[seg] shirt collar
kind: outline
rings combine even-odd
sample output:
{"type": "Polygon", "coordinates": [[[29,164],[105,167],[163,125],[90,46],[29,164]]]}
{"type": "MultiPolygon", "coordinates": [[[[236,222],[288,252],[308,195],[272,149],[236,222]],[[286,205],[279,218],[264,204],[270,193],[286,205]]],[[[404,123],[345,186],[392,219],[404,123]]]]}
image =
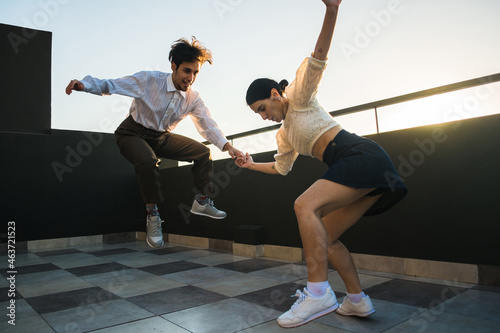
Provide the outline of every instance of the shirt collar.
{"type": "Polygon", "coordinates": [[[169,92],[173,92],[178,91],[184,99],[185,98],[186,98],[187,91],[183,91],[176,89],[176,88],[173,82],[172,78],[172,74],[169,74],[166,80],[167,84],[167,91],[169,92]]]}

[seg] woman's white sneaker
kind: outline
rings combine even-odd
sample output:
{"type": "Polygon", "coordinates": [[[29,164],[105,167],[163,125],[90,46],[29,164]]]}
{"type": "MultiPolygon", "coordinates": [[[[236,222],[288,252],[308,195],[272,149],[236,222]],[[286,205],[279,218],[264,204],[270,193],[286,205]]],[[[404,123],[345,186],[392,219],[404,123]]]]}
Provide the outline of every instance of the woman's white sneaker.
{"type": "Polygon", "coordinates": [[[339,315],[349,316],[366,317],[375,312],[373,305],[369,296],[364,296],[359,303],[354,303],[350,300],[348,296],[346,296],[343,302],[336,311],[339,315]]]}
{"type": "Polygon", "coordinates": [[[278,325],[285,328],[290,328],[299,326],[307,323],[310,321],[334,311],[338,308],[338,305],[336,297],[331,287],[328,287],[324,295],[319,297],[312,296],[305,287],[303,292],[297,290],[295,295],[299,299],[292,305],[291,309],[283,314],[277,319],[278,325]]]}

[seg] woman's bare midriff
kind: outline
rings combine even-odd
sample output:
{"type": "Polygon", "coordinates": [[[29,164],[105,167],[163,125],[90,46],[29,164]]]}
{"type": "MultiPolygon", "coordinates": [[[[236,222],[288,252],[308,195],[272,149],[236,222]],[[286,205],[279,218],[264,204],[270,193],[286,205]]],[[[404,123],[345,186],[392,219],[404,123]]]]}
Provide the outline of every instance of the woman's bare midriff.
{"type": "Polygon", "coordinates": [[[316,142],[313,147],[313,156],[322,162],[323,162],[323,155],[325,150],[327,146],[343,128],[339,125],[330,129],[321,136],[316,142]]]}

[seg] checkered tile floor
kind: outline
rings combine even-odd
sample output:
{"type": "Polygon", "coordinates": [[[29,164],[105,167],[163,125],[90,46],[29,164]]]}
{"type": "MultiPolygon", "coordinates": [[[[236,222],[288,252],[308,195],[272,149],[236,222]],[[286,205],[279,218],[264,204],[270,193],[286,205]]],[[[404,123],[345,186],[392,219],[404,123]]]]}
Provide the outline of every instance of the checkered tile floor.
{"type": "MultiPolygon", "coordinates": [[[[17,294],[15,301],[15,327],[8,323],[10,283],[7,279],[8,256],[0,256],[0,267],[3,277],[0,281],[0,332],[118,332],[122,333],[159,332],[178,333],[197,332],[285,332],[276,323],[275,319],[292,305],[295,299],[290,297],[296,290],[305,286],[307,274],[304,263],[266,258],[250,258],[232,255],[228,252],[187,247],[169,244],[160,249],[151,249],[143,242],[104,244],[41,252],[18,254],[16,258],[17,273],[15,283],[17,294]]],[[[371,297],[377,312],[365,319],[345,317],[332,313],[289,332],[500,332],[500,288],[487,287],[446,281],[407,277],[368,271],[359,271],[364,290],[371,297]]],[[[337,273],[331,269],[329,280],[340,302],[345,294],[345,289],[337,273]]]]}

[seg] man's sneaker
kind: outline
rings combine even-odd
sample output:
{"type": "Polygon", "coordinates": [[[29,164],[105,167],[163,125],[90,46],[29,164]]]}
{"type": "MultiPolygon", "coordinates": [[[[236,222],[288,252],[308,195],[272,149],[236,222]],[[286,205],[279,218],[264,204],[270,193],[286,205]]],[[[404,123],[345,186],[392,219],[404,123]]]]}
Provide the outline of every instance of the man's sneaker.
{"type": "Polygon", "coordinates": [[[338,314],[346,316],[351,316],[366,317],[375,312],[373,305],[369,296],[364,296],[359,303],[354,303],[346,296],[343,302],[336,311],[338,314]]]}
{"type": "Polygon", "coordinates": [[[334,311],[338,306],[337,300],[335,294],[331,288],[327,287],[325,295],[318,297],[311,295],[305,287],[303,293],[298,289],[295,295],[298,299],[292,306],[290,310],[281,315],[277,320],[277,322],[281,327],[290,328],[302,325],[319,317],[334,311]]]}
{"type": "Polygon", "coordinates": [[[218,210],[218,209],[214,207],[214,202],[209,198],[207,198],[205,204],[201,204],[195,199],[191,208],[190,212],[196,215],[206,216],[215,219],[223,219],[227,216],[226,212],[218,210]]]}
{"type": "Polygon", "coordinates": [[[161,225],[163,222],[159,216],[155,216],[147,215],[147,231],[146,240],[149,246],[154,247],[152,248],[160,247],[164,245],[164,243],[161,225]]]}

